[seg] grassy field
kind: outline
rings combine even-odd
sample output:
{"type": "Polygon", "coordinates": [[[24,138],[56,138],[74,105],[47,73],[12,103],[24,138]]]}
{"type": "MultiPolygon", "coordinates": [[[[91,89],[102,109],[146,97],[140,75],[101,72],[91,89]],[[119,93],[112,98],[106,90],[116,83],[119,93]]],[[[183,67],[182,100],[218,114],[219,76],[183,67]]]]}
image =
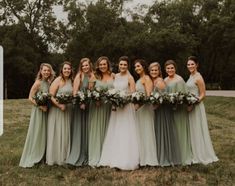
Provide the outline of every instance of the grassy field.
{"type": "Polygon", "coordinates": [[[0,185],[46,185],[50,186],[55,185],[138,185],[227,185],[235,185],[235,98],[211,97],[207,97],[205,101],[209,125],[210,132],[214,148],[220,161],[209,165],[200,165],[169,167],[162,168],[160,167],[144,167],[134,171],[120,171],[115,169],[103,168],[96,169],[88,167],[76,168],[68,166],[48,166],[44,164],[40,164],[30,169],[25,169],[18,166],[22,151],[27,132],[31,107],[27,100],[8,100],[4,101],[4,134],[0,138],[0,185]]]}

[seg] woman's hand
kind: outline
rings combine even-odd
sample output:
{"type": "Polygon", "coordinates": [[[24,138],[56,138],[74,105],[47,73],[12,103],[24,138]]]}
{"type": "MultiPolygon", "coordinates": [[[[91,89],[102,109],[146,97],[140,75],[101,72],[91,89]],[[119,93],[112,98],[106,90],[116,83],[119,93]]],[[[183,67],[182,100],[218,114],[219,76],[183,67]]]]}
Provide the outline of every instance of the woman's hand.
{"type": "Polygon", "coordinates": [[[47,112],[48,109],[47,106],[39,106],[39,107],[43,112],[47,112]]]}
{"type": "Polygon", "coordinates": [[[63,104],[59,104],[58,107],[62,110],[60,111],[65,111],[66,107],[67,106],[63,104]]]}
{"type": "Polygon", "coordinates": [[[81,104],[80,107],[80,109],[85,110],[86,106],[85,104],[81,104]]]}
{"type": "Polygon", "coordinates": [[[195,105],[188,105],[187,107],[187,111],[190,112],[193,110],[194,106],[195,105]]]}

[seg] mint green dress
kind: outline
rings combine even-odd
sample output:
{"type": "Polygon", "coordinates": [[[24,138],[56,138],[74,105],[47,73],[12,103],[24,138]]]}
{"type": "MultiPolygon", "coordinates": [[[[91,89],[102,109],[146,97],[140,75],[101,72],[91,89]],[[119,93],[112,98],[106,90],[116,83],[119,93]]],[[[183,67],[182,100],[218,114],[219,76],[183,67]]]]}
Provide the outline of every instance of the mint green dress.
{"type": "MultiPolygon", "coordinates": [[[[76,166],[88,165],[88,133],[89,125],[88,127],[89,121],[88,123],[89,117],[88,119],[89,113],[89,105],[86,105],[86,109],[84,110],[80,109],[80,105],[76,104],[73,108],[72,120],[71,125],[71,137],[72,135],[71,142],[71,149],[70,154],[66,161],[66,163],[76,166]]],[[[88,89],[89,79],[87,75],[84,75],[84,77],[81,85],[80,90],[83,90],[88,89]]]]}
{"type": "MultiPolygon", "coordinates": [[[[183,165],[187,165],[192,163],[192,150],[191,146],[190,127],[189,122],[188,113],[186,109],[185,105],[178,105],[176,110],[173,111],[174,120],[177,132],[179,139],[180,150],[181,156],[181,164],[183,165]]],[[[182,78],[178,79],[180,80],[175,80],[167,84],[167,91],[168,93],[183,92],[187,92],[186,88],[186,84],[182,78]]]]}
{"type": "MultiPolygon", "coordinates": [[[[155,166],[159,164],[158,161],[157,157],[156,142],[155,132],[154,123],[154,112],[152,107],[148,104],[143,104],[136,112],[138,131],[139,135],[138,136],[139,140],[140,160],[140,166],[147,166],[145,165],[155,166]]],[[[139,79],[136,83],[136,91],[142,92],[145,93],[145,89],[140,80],[139,79]]]]}
{"type": "MultiPolygon", "coordinates": [[[[72,111],[72,104],[71,103],[67,104],[66,103],[66,107],[65,111],[63,111],[56,106],[52,106],[49,111],[48,116],[47,137],[47,146],[46,159],[46,163],[49,165],[57,164],[58,165],[63,165],[70,152],[70,130],[72,111]]],[[[68,80],[64,86],[58,89],[57,94],[62,93],[67,93],[72,94],[72,84],[71,80],[68,80]]]]}
{"type": "MultiPolygon", "coordinates": [[[[208,128],[207,119],[204,104],[202,100],[201,102],[195,105],[194,106],[193,110],[189,112],[189,120],[191,135],[191,140],[193,156],[193,163],[198,163],[207,164],[212,162],[219,161],[218,160],[217,156],[216,156],[212,145],[208,128]]],[[[198,87],[195,82],[194,76],[191,75],[188,80],[186,84],[188,88],[189,92],[193,93],[194,95],[199,96],[199,91],[198,87]]]]}
{"type": "MultiPolygon", "coordinates": [[[[43,112],[40,108],[34,105],[32,108],[29,126],[27,135],[22,155],[21,157],[19,166],[24,167],[31,167],[42,160],[45,154],[46,146],[46,136],[47,116],[47,112],[43,112]]],[[[45,81],[41,81],[39,91],[44,92],[48,92],[49,88],[49,83],[45,81]]]]}
{"type": "MultiPolygon", "coordinates": [[[[92,166],[97,166],[99,162],[102,150],[102,148],[107,129],[111,111],[111,104],[105,103],[104,104],[104,100],[102,100],[100,106],[96,106],[94,102],[91,106],[90,115],[90,120],[89,143],[89,165],[92,166]]],[[[113,88],[113,80],[108,81],[104,82],[100,80],[96,80],[95,85],[96,88],[106,89],[110,89],[113,88]]]]}
{"type": "MultiPolygon", "coordinates": [[[[164,166],[177,165],[181,163],[181,156],[179,146],[179,142],[178,135],[176,129],[175,122],[174,124],[173,112],[172,108],[169,105],[165,104],[161,104],[155,111],[154,123],[155,129],[156,138],[157,154],[158,159],[159,163],[160,166],[164,166]]],[[[161,93],[165,92],[165,90],[160,90],[157,88],[155,88],[155,91],[161,93]]]]}

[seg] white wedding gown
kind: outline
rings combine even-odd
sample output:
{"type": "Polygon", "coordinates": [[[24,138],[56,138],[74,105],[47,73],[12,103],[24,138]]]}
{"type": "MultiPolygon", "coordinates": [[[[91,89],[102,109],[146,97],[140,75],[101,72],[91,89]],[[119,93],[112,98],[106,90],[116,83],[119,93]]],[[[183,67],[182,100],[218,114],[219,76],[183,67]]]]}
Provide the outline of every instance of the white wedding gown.
{"type": "MultiPolygon", "coordinates": [[[[117,110],[112,112],[111,114],[107,132],[104,142],[101,157],[99,164],[100,166],[104,166],[115,167],[124,170],[133,170],[138,168],[139,162],[139,156],[138,139],[137,135],[138,135],[136,123],[136,119],[135,112],[133,104],[128,104],[123,108],[117,108],[117,110]]],[[[128,91],[128,75],[122,76],[118,73],[115,78],[114,84],[114,88],[118,90],[124,90],[128,91]]]]}

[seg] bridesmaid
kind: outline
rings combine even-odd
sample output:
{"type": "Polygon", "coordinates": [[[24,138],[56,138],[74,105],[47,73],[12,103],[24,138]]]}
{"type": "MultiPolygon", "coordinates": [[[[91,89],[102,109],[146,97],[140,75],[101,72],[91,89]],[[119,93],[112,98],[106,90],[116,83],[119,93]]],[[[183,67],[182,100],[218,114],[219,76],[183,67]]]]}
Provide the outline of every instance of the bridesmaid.
{"type": "MultiPolygon", "coordinates": [[[[173,113],[174,117],[174,120],[179,138],[179,142],[181,155],[181,162],[183,165],[187,165],[192,163],[192,152],[191,145],[190,130],[189,123],[188,114],[186,110],[183,105],[178,105],[176,111],[175,109],[173,113]]],[[[186,85],[182,77],[177,74],[176,73],[176,63],[172,60],[168,60],[165,64],[165,69],[168,76],[168,77],[164,78],[167,85],[167,92],[170,93],[181,92],[185,93],[186,91],[186,85]]]]}
{"type": "Polygon", "coordinates": [[[62,166],[65,162],[65,161],[69,154],[70,148],[70,128],[72,109],[72,104],[62,104],[58,102],[55,97],[57,95],[63,93],[72,95],[72,76],[73,78],[72,66],[70,62],[65,61],[62,65],[60,72],[60,76],[55,79],[50,88],[50,92],[52,96],[51,100],[53,104],[50,110],[49,109],[48,120],[47,142],[46,163],[49,165],[57,164],[62,166]]]}
{"type": "MultiPolygon", "coordinates": [[[[91,118],[90,124],[89,139],[89,165],[92,166],[96,166],[99,162],[104,139],[108,125],[109,120],[111,111],[111,105],[103,102],[105,101],[101,99],[101,102],[97,102],[91,107],[90,114],[92,116],[88,117],[91,118]]],[[[113,83],[114,75],[113,73],[112,75],[110,62],[108,58],[109,57],[103,56],[97,60],[96,65],[96,69],[95,73],[96,79],[94,79],[95,84],[95,88],[104,89],[109,89],[113,88],[113,83]]]]}
{"type": "Polygon", "coordinates": [[[191,135],[191,140],[193,156],[193,163],[200,163],[207,164],[213,162],[218,161],[218,159],[215,154],[211,141],[209,132],[208,127],[205,109],[203,102],[203,100],[205,96],[205,84],[203,78],[199,72],[197,70],[198,66],[198,62],[196,57],[191,55],[188,59],[187,63],[187,67],[190,73],[190,76],[186,84],[188,88],[189,91],[194,94],[199,98],[199,103],[193,106],[189,106],[190,111],[189,114],[189,120],[191,135]]]}
{"type": "MultiPolygon", "coordinates": [[[[82,104],[80,105],[78,104],[74,106],[74,107],[72,119],[72,131],[71,129],[72,137],[72,141],[70,154],[67,160],[66,159],[66,163],[77,166],[87,165],[88,163],[88,136],[89,132],[88,127],[89,129],[88,123],[89,105],[82,104]]],[[[81,90],[85,91],[89,89],[89,82],[91,78],[95,78],[92,69],[92,64],[89,58],[82,58],[80,62],[78,72],[76,75],[73,86],[73,95],[75,96],[79,90],[81,90]]]]}
{"type": "MultiPolygon", "coordinates": [[[[136,112],[138,127],[139,134],[140,154],[140,165],[142,166],[151,165],[149,166],[154,166],[158,165],[157,155],[156,144],[156,140],[154,128],[154,113],[152,108],[149,104],[139,105],[138,104],[134,106],[137,110],[136,112]]],[[[136,83],[136,91],[145,93],[146,96],[150,96],[151,93],[153,89],[153,84],[150,78],[147,74],[147,66],[146,62],[142,59],[137,59],[134,64],[135,68],[135,72],[139,75],[139,78],[136,83]]]]}
{"type": "Polygon", "coordinates": [[[48,110],[47,106],[38,106],[33,98],[33,96],[37,94],[37,92],[43,92],[48,93],[49,91],[49,86],[54,77],[55,74],[50,64],[46,63],[42,63],[40,66],[40,69],[37,75],[36,80],[31,88],[29,95],[29,99],[30,101],[33,105],[31,113],[30,121],[27,135],[24,147],[19,166],[24,167],[31,167],[42,160],[45,154],[46,146],[46,136],[47,114],[47,110],[48,110]]]}
{"type": "MultiPolygon", "coordinates": [[[[133,170],[138,168],[139,160],[138,132],[136,125],[136,117],[133,104],[128,104],[121,108],[117,108],[116,111],[112,111],[111,113],[107,131],[103,145],[101,156],[100,160],[99,165],[104,166],[115,167],[124,170],[133,170]]],[[[129,59],[125,56],[119,58],[119,65],[118,63],[120,73],[115,75],[114,86],[116,90],[126,91],[131,93],[135,91],[135,84],[134,79],[131,75],[128,70],[128,65],[129,59]]]]}
{"type": "MultiPolygon", "coordinates": [[[[156,144],[157,148],[157,155],[160,167],[161,166],[167,166],[180,164],[181,158],[179,149],[179,145],[178,136],[176,132],[176,128],[174,124],[173,115],[173,111],[168,105],[164,104],[157,106],[153,106],[156,108],[155,111],[154,123],[155,123],[156,144]]],[[[150,75],[152,79],[154,87],[154,92],[158,92],[160,94],[164,93],[166,90],[166,85],[163,79],[162,78],[161,68],[158,62],[154,62],[150,64],[149,69],[150,75]]]]}

